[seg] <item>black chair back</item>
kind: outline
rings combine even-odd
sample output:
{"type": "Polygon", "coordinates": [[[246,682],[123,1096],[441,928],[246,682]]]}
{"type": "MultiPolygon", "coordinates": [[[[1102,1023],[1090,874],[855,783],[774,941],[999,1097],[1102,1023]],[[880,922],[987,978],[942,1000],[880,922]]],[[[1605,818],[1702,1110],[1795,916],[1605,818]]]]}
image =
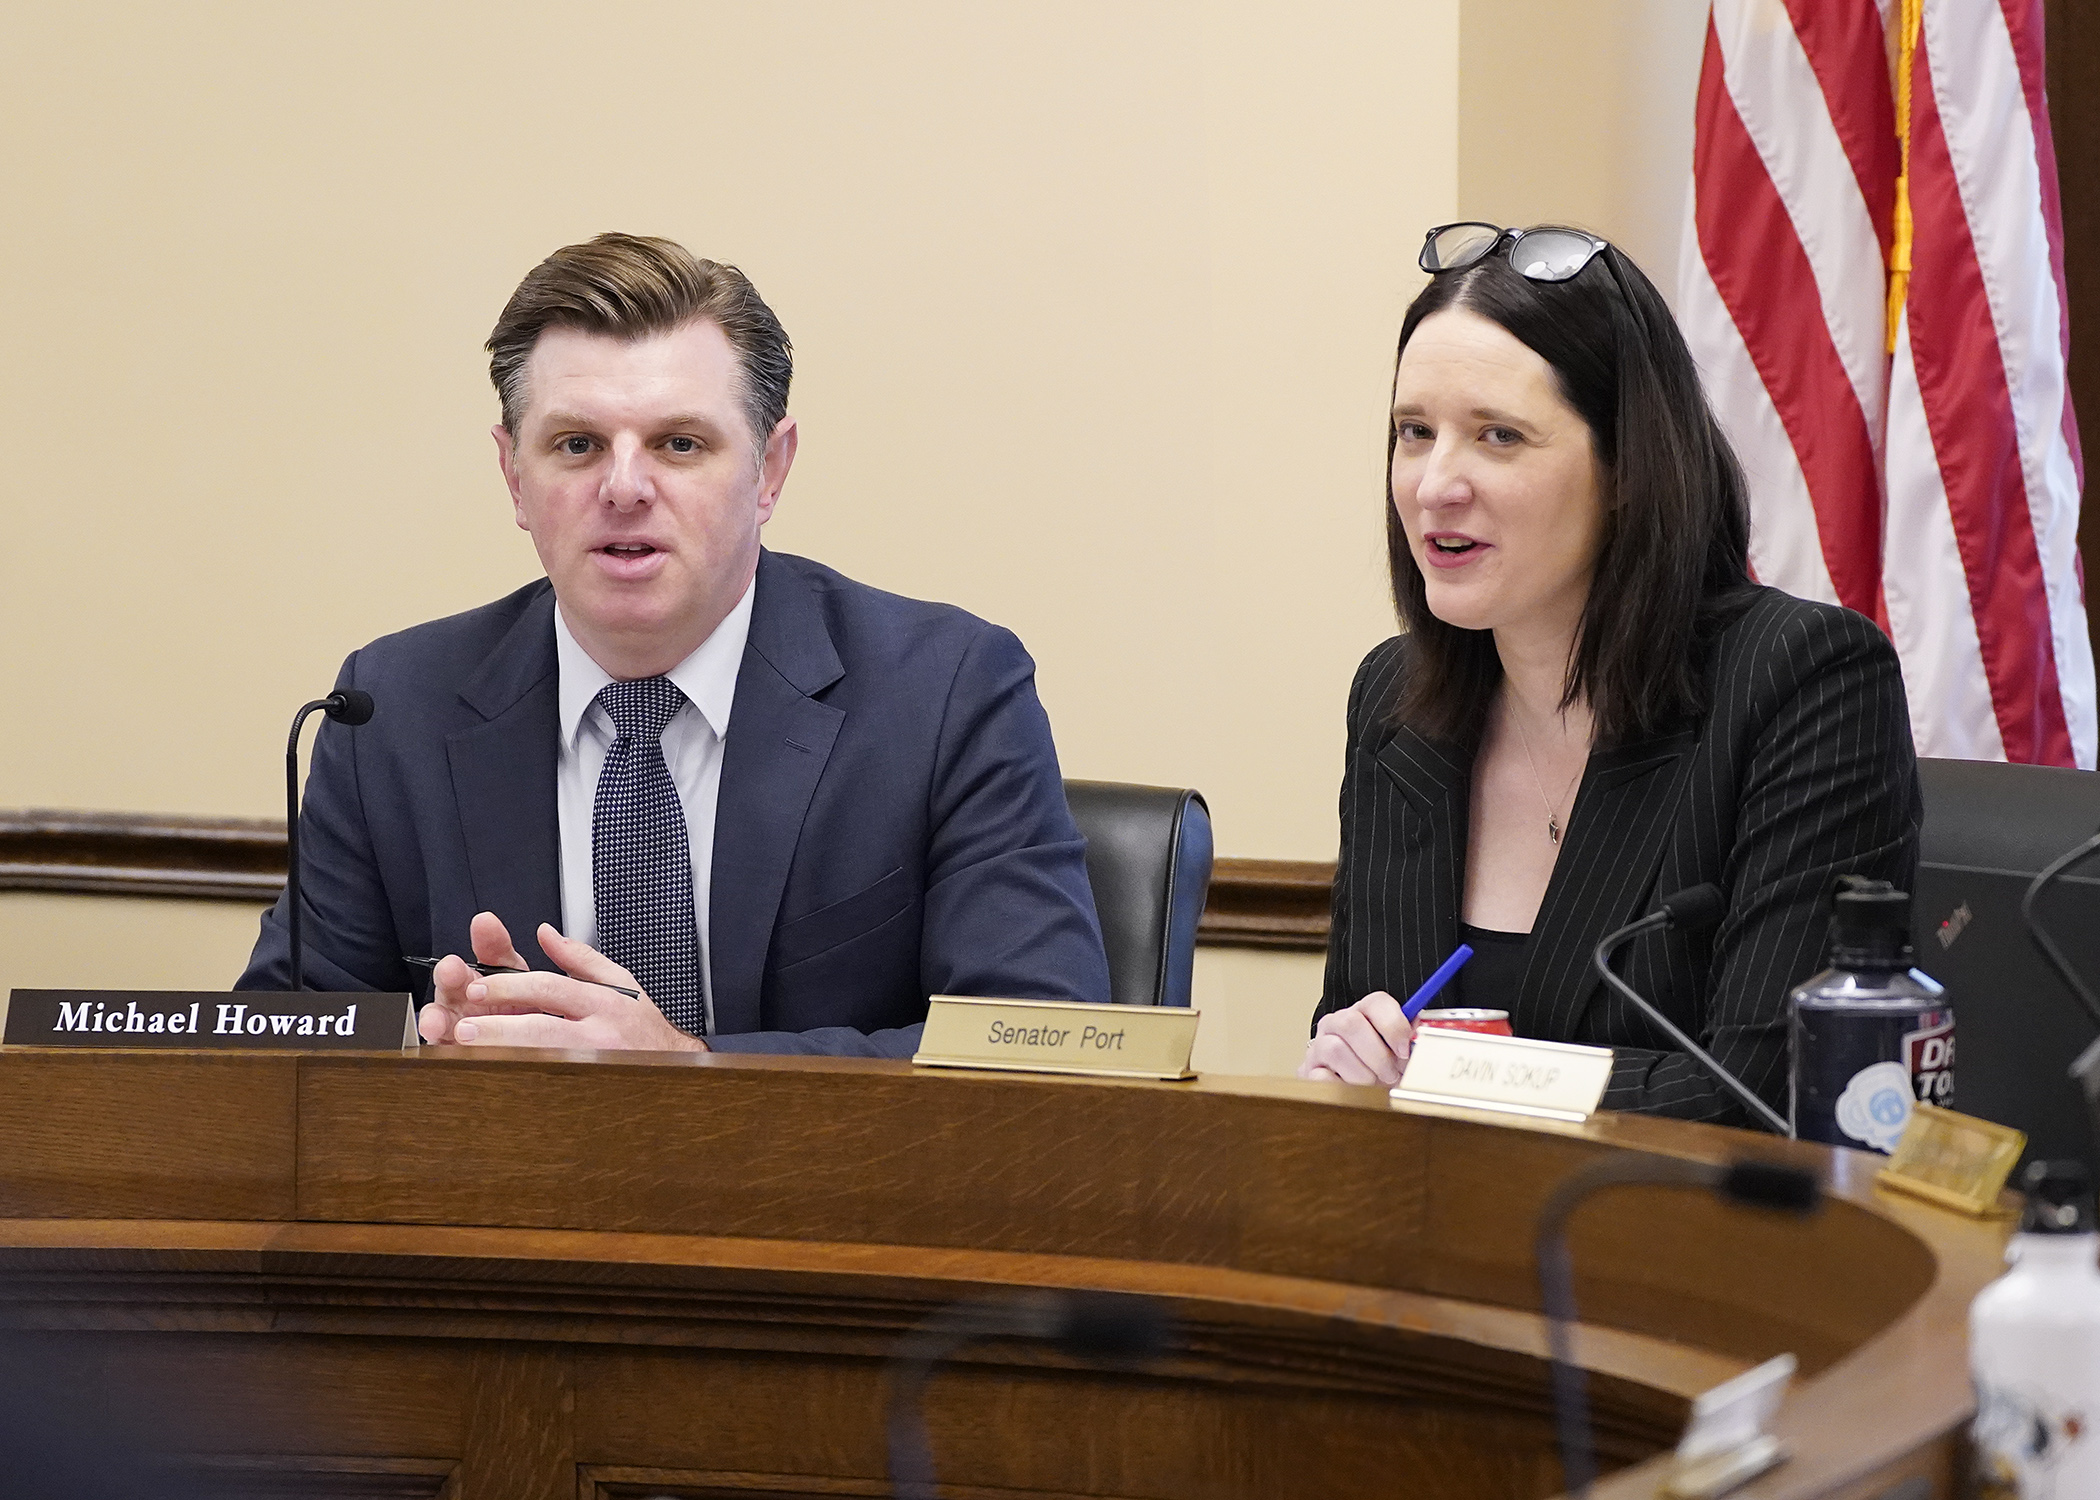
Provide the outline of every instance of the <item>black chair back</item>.
{"type": "MultiPolygon", "coordinates": [[[[2085,771],[1985,762],[1921,759],[1924,818],[1913,918],[1916,966],[1945,984],[1956,1015],[1955,1109],[2022,1129],[2029,1137],[2028,1159],[2076,1157],[2098,1167],[2092,1122],[2080,1089],[2067,1076],[2072,1061],[2094,1038],[2094,1024],[2036,950],[2020,917],[2021,900],[2035,873],[2100,827],[2100,775],[2085,771]]],[[[2038,915],[2089,986],[2100,987],[2100,859],[2052,886],[2038,904],[2038,915]]]]}
{"type": "Polygon", "coordinates": [[[1112,998],[1118,1004],[1190,1005],[1196,931],[1207,896],[1213,857],[1210,819],[1204,798],[1193,790],[1067,779],[1065,788],[1072,814],[1087,842],[1086,862],[1108,956],[1112,998]]]}

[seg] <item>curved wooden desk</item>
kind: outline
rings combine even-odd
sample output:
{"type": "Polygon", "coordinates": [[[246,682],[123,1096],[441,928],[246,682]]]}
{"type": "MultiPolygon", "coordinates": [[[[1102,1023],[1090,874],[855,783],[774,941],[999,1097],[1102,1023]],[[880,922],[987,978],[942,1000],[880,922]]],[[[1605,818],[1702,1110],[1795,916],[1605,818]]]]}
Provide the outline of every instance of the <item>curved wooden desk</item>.
{"type": "MultiPolygon", "coordinates": [[[[1838,1202],[1805,1224],[1746,1213],[1680,1190],[1618,1190],[1592,1201],[1574,1225],[1587,1364],[1606,1462],[1636,1463],[1674,1443],[1688,1396],[1775,1352],[1795,1351],[1807,1376],[1782,1418],[1795,1458],[1743,1495],[1870,1498],[1914,1474],[1945,1495],[1969,1401],[1962,1332],[1968,1298],[1999,1270],[2004,1231],[1874,1191],[1870,1159],[1654,1120],[1605,1115],[1580,1128],[1393,1111],[1377,1091],[1244,1078],[1149,1084],[926,1071],[885,1062],[431,1050],[402,1057],[0,1051],[0,1321],[48,1341],[53,1371],[115,1370],[170,1384],[187,1446],[222,1473],[224,1493],[522,1500],[608,1496],[884,1495],[884,1361],[902,1330],[951,1298],[1002,1288],[1099,1287],[1158,1293],[1180,1320],[1174,1354],[1143,1374],[1100,1374],[1023,1345],[979,1345],[932,1381],[927,1415],[943,1484],[956,1496],[1543,1496],[1558,1485],[1530,1249],[1533,1215],[1552,1182],[1612,1147],[1717,1160],[1747,1144],[1830,1165],[1838,1202]]],[[[1634,1467],[1599,1487],[1602,1495],[1652,1494],[1654,1468],[1634,1467]]]]}

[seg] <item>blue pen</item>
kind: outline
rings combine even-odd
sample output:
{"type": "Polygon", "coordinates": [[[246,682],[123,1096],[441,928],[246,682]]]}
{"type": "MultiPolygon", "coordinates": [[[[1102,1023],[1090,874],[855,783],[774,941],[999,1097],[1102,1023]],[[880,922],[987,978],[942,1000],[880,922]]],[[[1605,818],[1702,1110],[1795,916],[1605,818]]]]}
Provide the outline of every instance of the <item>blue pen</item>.
{"type": "Polygon", "coordinates": [[[1474,950],[1463,942],[1432,974],[1402,1007],[1403,1016],[1411,1023],[1458,971],[1473,955],[1474,950]]]}

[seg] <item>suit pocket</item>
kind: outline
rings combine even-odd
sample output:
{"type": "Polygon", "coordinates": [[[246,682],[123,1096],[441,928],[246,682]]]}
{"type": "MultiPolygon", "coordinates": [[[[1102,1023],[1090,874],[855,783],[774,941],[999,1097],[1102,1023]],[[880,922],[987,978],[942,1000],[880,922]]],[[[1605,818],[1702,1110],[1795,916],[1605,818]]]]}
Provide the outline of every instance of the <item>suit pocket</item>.
{"type": "Polygon", "coordinates": [[[916,889],[901,866],[859,892],[780,926],[774,938],[772,968],[778,972],[866,934],[904,913],[913,903],[916,889]]]}

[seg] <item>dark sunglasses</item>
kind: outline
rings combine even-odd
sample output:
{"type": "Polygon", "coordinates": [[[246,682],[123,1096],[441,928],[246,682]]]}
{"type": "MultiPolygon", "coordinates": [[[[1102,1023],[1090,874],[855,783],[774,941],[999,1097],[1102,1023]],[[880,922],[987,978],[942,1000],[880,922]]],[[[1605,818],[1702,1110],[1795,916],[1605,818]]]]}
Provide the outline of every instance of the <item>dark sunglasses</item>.
{"type": "Polygon", "coordinates": [[[1432,274],[1465,269],[1479,263],[1506,243],[1510,267],[1529,280],[1550,283],[1566,282],[1576,276],[1608,245],[1606,241],[1581,231],[1559,228],[1512,230],[1481,222],[1460,222],[1429,229],[1419,259],[1420,268],[1432,274]]]}

